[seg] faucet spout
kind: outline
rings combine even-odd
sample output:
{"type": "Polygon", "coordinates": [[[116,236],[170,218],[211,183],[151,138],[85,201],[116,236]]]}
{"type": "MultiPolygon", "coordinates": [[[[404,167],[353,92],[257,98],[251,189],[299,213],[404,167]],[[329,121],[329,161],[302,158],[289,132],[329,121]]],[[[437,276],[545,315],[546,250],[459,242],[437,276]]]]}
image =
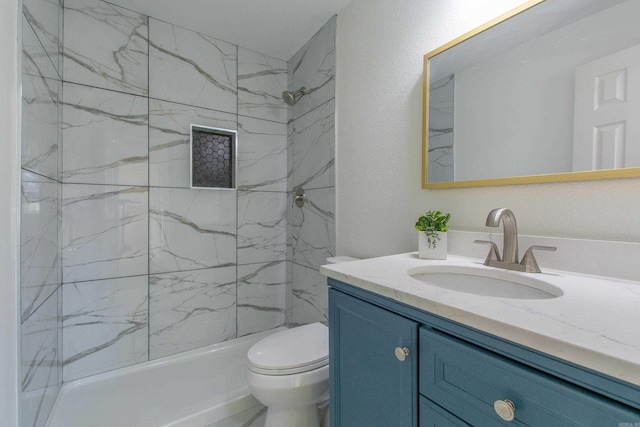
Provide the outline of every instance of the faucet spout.
{"type": "Polygon", "coordinates": [[[502,221],[503,227],[503,248],[502,261],[506,263],[518,264],[519,260],[518,251],[518,241],[517,228],[515,216],[511,210],[504,208],[496,208],[490,212],[486,220],[486,226],[495,227],[499,226],[500,221],[502,221]]]}

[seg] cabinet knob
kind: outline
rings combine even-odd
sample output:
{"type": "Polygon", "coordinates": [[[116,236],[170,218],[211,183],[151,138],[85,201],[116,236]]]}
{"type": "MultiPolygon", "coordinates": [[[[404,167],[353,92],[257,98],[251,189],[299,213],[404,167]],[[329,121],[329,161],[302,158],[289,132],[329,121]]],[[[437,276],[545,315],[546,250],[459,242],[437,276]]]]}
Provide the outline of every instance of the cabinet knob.
{"type": "Polygon", "coordinates": [[[515,404],[510,400],[507,399],[503,400],[498,400],[494,402],[494,408],[496,412],[502,419],[506,421],[510,421],[514,420],[515,416],[515,404]]]}
{"type": "Polygon", "coordinates": [[[409,354],[409,349],[406,347],[396,347],[395,350],[395,355],[399,361],[404,361],[409,354]]]}

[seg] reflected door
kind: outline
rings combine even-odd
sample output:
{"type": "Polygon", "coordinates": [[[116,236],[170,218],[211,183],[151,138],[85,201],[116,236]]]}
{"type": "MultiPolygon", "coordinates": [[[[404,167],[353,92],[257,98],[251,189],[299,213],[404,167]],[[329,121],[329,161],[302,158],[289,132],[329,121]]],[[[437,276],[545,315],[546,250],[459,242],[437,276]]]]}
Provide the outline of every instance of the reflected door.
{"type": "Polygon", "coordinates": [[[575,90],[573,160],[573,171],[586,171],[640,166],[640,44],[633,47],[582,65],[576,69],[575,90]]]}

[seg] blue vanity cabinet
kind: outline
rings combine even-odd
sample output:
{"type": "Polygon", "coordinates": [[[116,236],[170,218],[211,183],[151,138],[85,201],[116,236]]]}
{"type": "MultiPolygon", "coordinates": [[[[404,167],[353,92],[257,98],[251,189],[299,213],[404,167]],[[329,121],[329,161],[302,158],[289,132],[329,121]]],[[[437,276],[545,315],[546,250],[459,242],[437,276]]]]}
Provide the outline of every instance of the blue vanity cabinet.
{"type": "Polygon", "coordinates": [[[329,293],[330,355],[330,414],[332,427],[418,427],[418,403],[418,323],[384,309],[331,289],[329,293]]]}
{"type": "Polygon", "coordinates": [[[436,404],[424,397],[420,397],[420,405],[419,409],[420,413],[420,427],[473,427],[466,423],[436,404]]]}
{"type": "Polygon", "coordinates": [[[597,427],[640,427],[640,387],[604,375],[505,340],[345,283],[329,278],[330,383],[331,427],[403,427],[408,426],[431,427],[489,427],[496,426],[568,427],[572,426],[597,427]],[[496,412],[495,403],[499,410],[508,412],[514,407],[514,420],[505,422],[496,412]],[[396,356],[396,349],[403,350],[406,346],[408,354],[401,362],[396,356]]]}
{"type": "Polygon", "coordinates": [[[494,404],[498,402],[504,406],[507,400],[513,405],[514,425],[567,427],[574,426],[621,426],[628,423],[640,425],[639,411],[576,386],[502,357],[430,328],[423,328],[420,332],[420,393],[457,416],[471,425],[486,427],[499,427],[505,425],[505,421],[497,414],[494,404]]]}

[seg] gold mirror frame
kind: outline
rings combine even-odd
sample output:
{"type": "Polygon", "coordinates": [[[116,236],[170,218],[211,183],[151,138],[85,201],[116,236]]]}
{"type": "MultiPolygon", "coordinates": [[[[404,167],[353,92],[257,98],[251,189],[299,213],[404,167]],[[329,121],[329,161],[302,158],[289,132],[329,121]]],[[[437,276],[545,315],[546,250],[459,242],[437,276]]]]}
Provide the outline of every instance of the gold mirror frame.
{"type": "Polygon", "coordinates": [[[468,32],[446,44],[424,55],[423,90],[423,117],[422,140],[422,189],[477,187],[486,186],[498,186],[524,184],[581,181],[640,177],[640,167],[636,167],[591,171],[585,171],[498,178],[431,183],[428,182],[428,144],[429,122],[428,112],[429,104],[429,60],[433,57],[533,7],[547,0],[531,0],[468,32]]]}

